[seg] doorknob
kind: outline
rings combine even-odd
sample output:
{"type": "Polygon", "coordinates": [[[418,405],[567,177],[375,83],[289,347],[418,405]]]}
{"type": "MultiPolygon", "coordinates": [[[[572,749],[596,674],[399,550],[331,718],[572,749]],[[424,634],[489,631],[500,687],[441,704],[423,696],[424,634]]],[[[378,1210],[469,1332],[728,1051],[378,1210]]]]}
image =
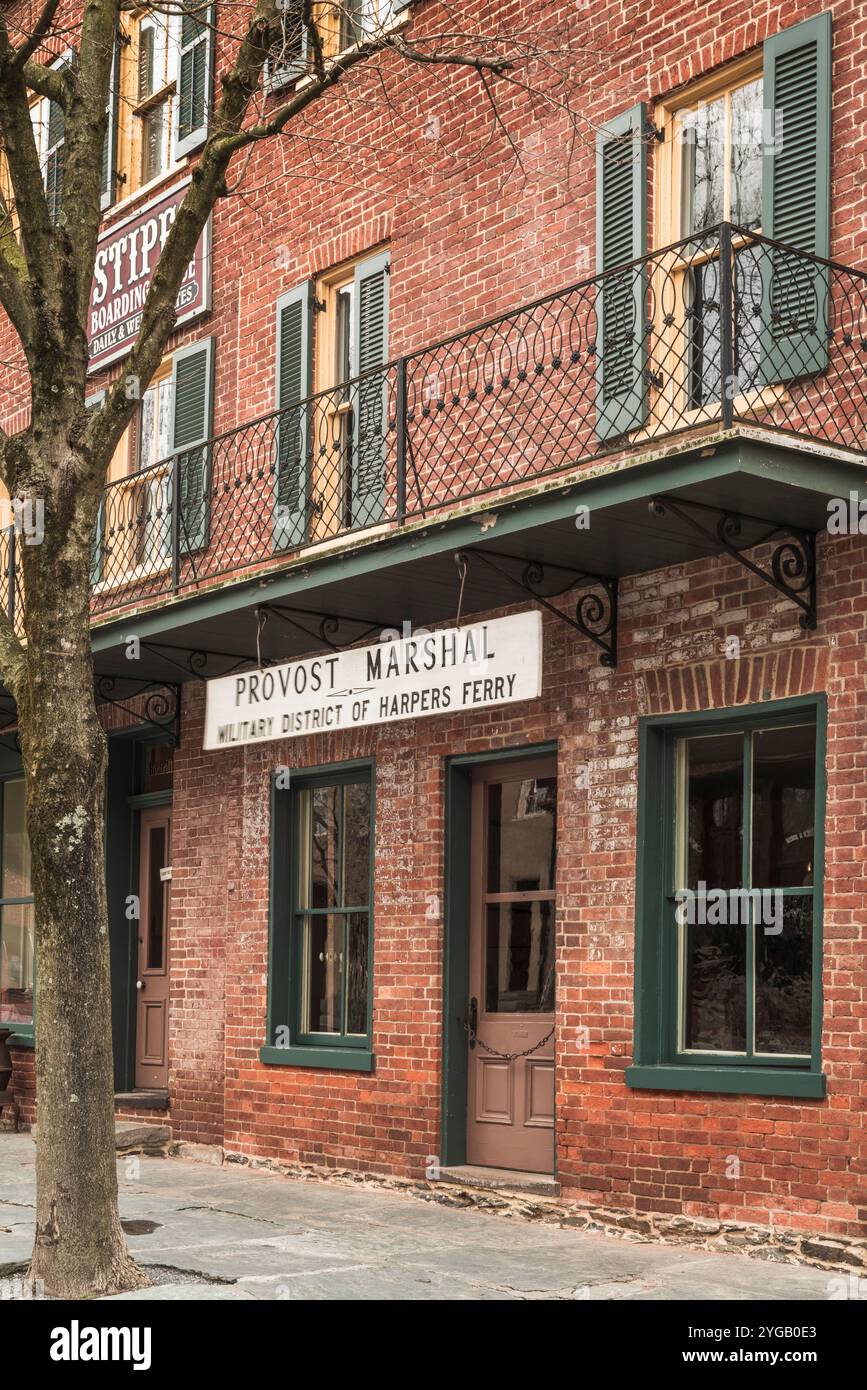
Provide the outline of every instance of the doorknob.
{"type": "Polygon", "coordinates": [[[139,991],[143,990],[145,986],[144,980],[136,980],[136,989],[139,991]]]}
{"type": "Polygon", "coordinates": [[[471,1050],[475,1048],[478,1022],[478,1003],[477,998],[473,997],[470,1001],[468,1024],[469,1045],[471,1050]]]}

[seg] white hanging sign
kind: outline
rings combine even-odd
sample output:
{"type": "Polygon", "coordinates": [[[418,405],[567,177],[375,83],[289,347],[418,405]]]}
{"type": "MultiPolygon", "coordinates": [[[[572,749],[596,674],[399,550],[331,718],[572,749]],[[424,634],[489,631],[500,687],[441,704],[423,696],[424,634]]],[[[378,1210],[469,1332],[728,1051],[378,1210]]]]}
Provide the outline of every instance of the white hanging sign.
{"type": "Polygon", "coordinates": [[[211,750],[323,732],[509,704],[539,697],[541,690],[542,658],[542,615],[535,610],[484,622],[436,631],[421,630],[371,645],[208,680],[204,748],[211,750]]]}

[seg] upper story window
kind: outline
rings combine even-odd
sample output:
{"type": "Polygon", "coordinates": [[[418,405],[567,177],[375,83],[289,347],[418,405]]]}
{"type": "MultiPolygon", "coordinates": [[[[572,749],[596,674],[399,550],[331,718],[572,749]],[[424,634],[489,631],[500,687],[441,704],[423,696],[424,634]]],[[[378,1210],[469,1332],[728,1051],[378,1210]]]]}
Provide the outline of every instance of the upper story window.
{"type": "Polygon", "coordinates": [[[172,162],[173,125],[177,98],[178,34],[174,18],[157,10],[143,9],[125,19],[119,53],[119,79],[120,105],[117,156],[118,177],[127,195],[168,171],[172,162]]]}
{"type": "Polygon", "coordinates": [[[172,450],[173,405],[174,397],[171,358],[167,358],[161,365],[143,396],[136,419],[130,429],[135,441],[128,444],[127,471],[144,470],[168,458],[172,450]]]}
{"type": "MultiPolygon", "coordinates": [[[[48,98],[34,98],[29,105],[36,150],[39,161],[51,221],[56,223],[59,217],[62,201],[65,155],[65,112],[60,104],[48,98]]],[[[14,201],[14,193],[6,157],[4,152],[0,157],[0,195],[5,209],[11,210],[12,229],[17,238],[20,228],[14,201]]],[[[59,67],[64,60],[59,60],[52,66],[59,67]]]]}
{"type": "Polygon", "coordinates": [[[206,140],[213,87],[213,64],[216,6],[206,0],[180,0],[170,6],[146,4],[122,13],[108,98],[108,129],[103,158],[102,207],[109,207],[118,197],[126,197],[169,172],[206,140]]]}
{"type": "Polygon", "coordinates": [[[832,326],[828,271],[820,262],[830,251],[832,23],[828,11],[770,36],[759,49],[655,105],[651,114],[641,101],[606,123],[597,138],[597,269],[604,277],[596,303],[597,437],[614,440],[641,430],[665,432],[750,409],[757,399],[772,404],[786,383],[816,374],[826,367],[832,326]],[[653,171],[654,254],[648,254],[649,169],[653,171]]]}
{"type": "Polygon", "coordinates": [[[171,129],[173,104],[175,100],[176,62],[177,55],[174,34],[170,35],[168,17],[158,13],[144,13],[138,20],[135,83],[135,105],[133,109],[136,122],[133,139],[139,150],[139,183],[145,184],[168,168],[171,155],[171,129]]]}
{"type": "MultiPolygon", "coordinates": [[[[320,37],[324,57],[331,57],[363,41],[365,37],[388,25],[399,13],[407,8],[409,0],[343,0],[339,5],[323,1],[313,6],[313,13],[320,37]]],[[[283,0],[282,36],[272,53],[266,74],[266,84],[273,91],[309,72],[311,55],[308,36],[302,22],[300,0],[283,0]]]]}
{"type": "Polygon", "coordinates": [[[46,97],[32,104],[31,111],[35,141],[40,163],[49,211],[53,223],[59,218],[62,196],[65,150],[65,115],[63,107],[58,103],[46,97]]]}
{"type": "Polygon", "coordinates": [[[728,85],[716,97],[680,109],[677,114],[677,127],[681,148],[681,235],[688,236],[729,220],[745,230],[760,230],[762,215],[763,109],[763,81],[760,76],[728,85]]]}
{"type": "Polygon", "coordinates": [[[274,543],[279,550],[380,521],[385,513],[389,440],[388,395],[388,324],[390,254],[385,250],[339,266],[314,281],[306,281],[280,298],[277,307],[277,338],[278,474],[275,501],[274,543]]]}
{"type": "Polygon", "coordinates": [[[170,565],[172,552],[172,521],[176,455],[179,491],[178,544],[182,554],[201,549],[207,543],[210,509],[210,453],[204,445],[212,432],[213,372],[214,367],[213,338],[207,338],[178,350],[160,363],[109,465],[106,493],[94,543],[92,583],[120,587],[145,573],[158,573],[170,565]]]}

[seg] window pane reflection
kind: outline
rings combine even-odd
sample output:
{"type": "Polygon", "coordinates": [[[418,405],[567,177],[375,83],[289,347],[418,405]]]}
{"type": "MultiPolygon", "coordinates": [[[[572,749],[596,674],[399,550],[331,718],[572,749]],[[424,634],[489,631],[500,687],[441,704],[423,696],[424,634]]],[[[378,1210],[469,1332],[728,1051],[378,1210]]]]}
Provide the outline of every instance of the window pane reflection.
{"type": "Polygon", "coordinates": [[[25,784],[22,778],[4,782],[2,792],[2,894],[3,898],[31,896],[30,854],[25,825],[25,784]]]}
{"type": "Polygon", "coordinates": [[[796,887],[813,885],[815,797],[815,728],[810,726],[757,731],[753,740],[752,881],[758,887],[796,887]]]}
{"type": "Polygon", "coordinates": [[[552,1012],[554,1007],[555,969],[554,940],[554,903],[547,901],[488,904],[486,924],[485,959],[485,1006],[488,1013],[533,1012],[552,1012]]]}
{"type": "Polygon", "coordinates": [[[787,895],[783,900],[782,931],[772,935],[757,927],[755,935],[755,1051],[762,1053],[809,1055],[811,1050],[812,976],[812,932],[813,904],[812,895],[787,895]]]}
{"type": "Polygon", "coordinates": [[[685,982],[684,1044],[686,1048],[714,1051],[744,1051],[746,1042],[746,929],[739,925],[696,925],[683,927],[685,982]]]}
{"type": "Polygon", "coordinates": [[[367,1034],[368,1006],[369,936],[368,917],[366,913],[339,913],[306,917],[304,927],[304,997],[303,1026],[305,1032],[360,1035],[367,1034]]]}
{"type": "Polygon", "coordinates": [[[685,227],[686,233],[698,232],[712,227],[724,220],[724,160],[725,98],[721,97],[709,103],[704,103],[683,118],[685,227]]]}
{"type": "Polygon", "coordinates": [[[492,784],[488,787],[487,820],[487,850],[488,856],[487,889],[488,893],[498,893],[554,889],[556,838],[556,777],[519,779],[492,784]]]}
{"type": "Polygon", "coordinates": [[[731,95],[731,146],[730,150],[731,202],[730,220],[747,231],[760,228],[762,215],[763,117],[762,109],[763,84],[760,78],[735,90],[731,95]]]}
{"type": "Polygon", "coordinates": [[[728,888],[740,886],[742,879],[742,826],[743,738],[741,734],[691,739],[686,742],[687,767],[686,886],[694,889],[700,880],[713,888],[728,888]]]}
{"type": "Polygon", "coordinates": [[[328,915],[307,918],[305,938],[306,978],[306,994],[305,1025],[308,1032],[340,1032],[340,1005],[342,989],[343,952],[342,947],[342,918],[328,915]]]}
{"type": "Polygon", "coordinates": [[[34,909],[32,904],[4,905],[0,910],[0,1024],[30,1023],[33,1017],[34,962],[34,909]]]}
{"type": "Polygon", "coordinates": [[[370,894],[370,845],[371,789],[369,783],[354,783],[343,787],[344,846],[343,855],[344,863],[342,905],[347,906],[367,905],[370,894]]]}

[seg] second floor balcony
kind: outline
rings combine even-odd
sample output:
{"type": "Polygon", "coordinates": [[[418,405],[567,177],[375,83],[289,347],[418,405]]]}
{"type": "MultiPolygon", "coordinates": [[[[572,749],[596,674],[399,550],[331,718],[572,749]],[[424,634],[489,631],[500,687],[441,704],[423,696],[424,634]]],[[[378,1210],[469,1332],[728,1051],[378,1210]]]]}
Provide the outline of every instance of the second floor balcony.
{"type": "MultiPolygon", "coordinates": [[[[850,458],[864,455],[867,436],[867,273],[807,255],[731,225],[725,224],[514,310],[272,413],[233,428],[107,485],[94,544],[92,609],[96,622],[269,573],[343,545],[361,544],[583,475],[601,460],[619,468],[724,433],[763,432],[850,458]]],[[[20,597],[15,536],[3,538],[3,602],[13,615],[20,597]]]]}

